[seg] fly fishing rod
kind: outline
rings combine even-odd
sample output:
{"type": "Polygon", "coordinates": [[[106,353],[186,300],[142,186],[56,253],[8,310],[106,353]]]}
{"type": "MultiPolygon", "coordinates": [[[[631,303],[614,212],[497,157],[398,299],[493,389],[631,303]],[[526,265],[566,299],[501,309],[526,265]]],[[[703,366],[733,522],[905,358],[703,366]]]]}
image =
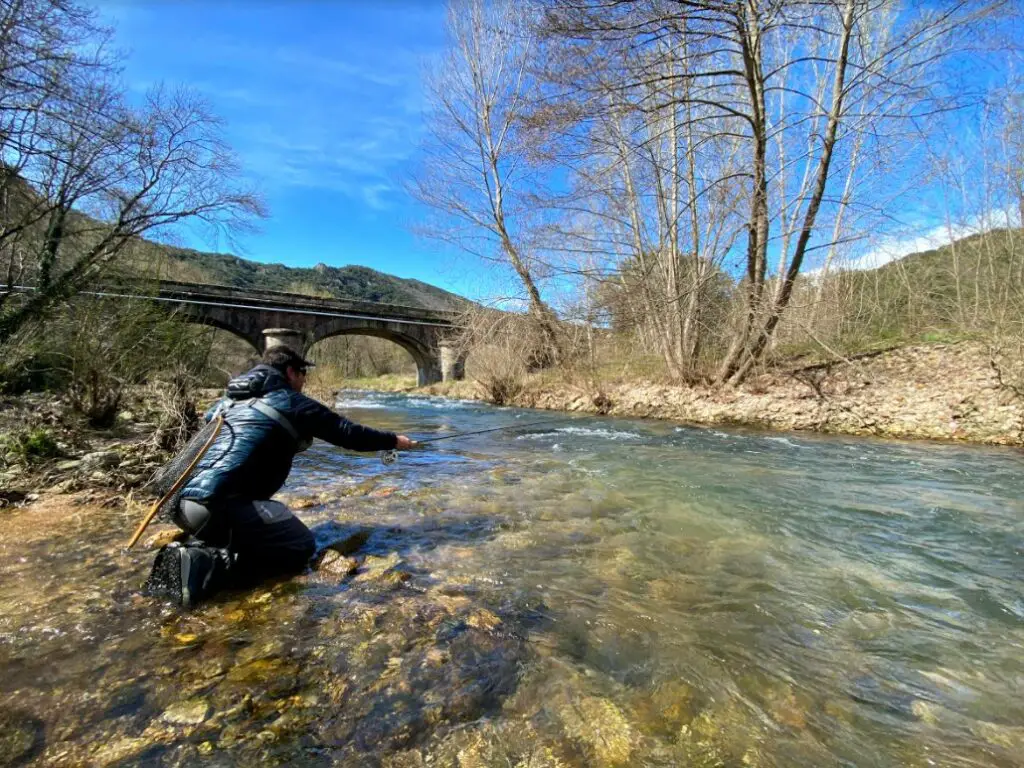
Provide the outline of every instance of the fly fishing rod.
{"type": "MultiPolygon", "coordinates": [[[[553,424],[570,420],[575,417],[560,417],[519,424],[513,424],[490,428],[433,437],[415,441],[414,447],[444,440],[472,436],[506,430],[553,424]]],[[[381,459],[386,466],[395,463],[398,458],[398,450],[382,452],[381,459]]]]}

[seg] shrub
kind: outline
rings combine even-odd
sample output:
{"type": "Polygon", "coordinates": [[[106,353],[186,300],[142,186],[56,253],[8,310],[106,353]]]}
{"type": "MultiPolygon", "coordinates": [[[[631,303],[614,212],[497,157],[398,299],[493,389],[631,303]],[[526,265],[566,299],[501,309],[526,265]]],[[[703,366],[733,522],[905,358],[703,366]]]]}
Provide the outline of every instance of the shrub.
{"type": "Polygon", "coordinates": [[[467,358],[467,374],[483,388],[489,401],[496,405],[511,405],[524,391],[528,374],[537,367],[539,351],[545,349],[544,335],[535,318],[530,316],[483,309],[474,309],[464,315],[460,322],[462,332],[456,346],[457,353],[467,358]]]}
{"type": "Polygon", "coordinates": [[[60,313],[25,333],[17,365],[8,363],[6,377],[10,391],[17,391],[16,383],[25,381],[30,374],[33,382],[64,393],[72,407],[87,418],[91,426],[104,428],[113,426],[127,388],[164,377],[175,383],[173,398],[174,411],[188,412],[187,402],[195,382],[208,371],[211,330],[186,323],[164,308],[144,300],[99,300],[82,297],[71,301],[60,313]]]}
{"type": "Polygon", "coordinates": [[[0,435],[0,464],[6,465],[17,464],[32,465],[53,458],[61,457],[63,453],[51,431],[44,427],[37,427],[18,430],[0,435]]]}

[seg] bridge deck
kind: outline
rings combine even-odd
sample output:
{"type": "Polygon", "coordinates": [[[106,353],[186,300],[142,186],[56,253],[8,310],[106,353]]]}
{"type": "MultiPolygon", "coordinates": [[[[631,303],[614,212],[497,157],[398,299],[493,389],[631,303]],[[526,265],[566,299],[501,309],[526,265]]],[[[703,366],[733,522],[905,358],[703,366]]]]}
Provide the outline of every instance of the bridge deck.
{"type": "MultiPolygon", "coordinates": [[[[168,281],[154,282],[141,282],[97,287],[83,292],[90,295],[147,298],[187,304],[242,306],[248,308],[336,316],[356,315],[390,321],[434,324],[448,326],[456,325],[460,312],[350,299],[324,298],[278,291],[242,289],[229,286],[168,281]]],[[[0,286],[0,292],[29,292],[36,290],[31,286],[0,286]]]]}

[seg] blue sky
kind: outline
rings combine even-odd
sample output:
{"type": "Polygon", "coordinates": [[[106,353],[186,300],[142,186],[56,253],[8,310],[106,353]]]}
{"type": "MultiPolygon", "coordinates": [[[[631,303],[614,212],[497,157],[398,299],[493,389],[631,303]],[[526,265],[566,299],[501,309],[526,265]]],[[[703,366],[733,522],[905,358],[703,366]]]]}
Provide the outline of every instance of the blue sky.
{"type": "MultiPolygon", "coordinates": [[[[428,213],[402,189],[413,171],[424,126],[422,72],[425,61],[443,51],[444,0],[102,0],[101,14],[116,26],[116,43],[126,51],[125,77],[130,88],[140,94],[157,83],[184,84],[199,90],[226,121],[228,138],[265,197],[271,215],[256,234],[242,236],[236,247],[195,238],[184,243],[197,248],[235,252],[245,258],[298,266],[360,264],[403,277],[416,278],[478,300],[512,295],[507,273],[484,266],[479,260],[416,236],[410,229],[428,213]]],[[[968,221],[944,222],[945,201],[936,183],[904,156],[900,173],[875,180],[887,190],[886,221],[855,245],[853,266],[871,267],[973,230],[968,221]]],[[[1020,66],[1016,58],[998,49],[976,57],[969,68],[961,56],[946,73],[975,88],[1020,66]]],[[[962,155],[971,158],[978,110],[969,110],[931,118],[948,130],[946,145],[963,144],[962,155]]],[[[841,174],[832,181],[835,193],[842,184],[841,174]]],[[[973,220],[991,222],[973,210],[973,220]]]]}
{"type": "Polygon", "coordinates": [[[131,90],[141,92],[159,82],[190,85],[202,93],[227,123],[227,136],[264,195],[271,214],[257,233],[241,237],[238,249],[197,238],[184,244],[207,250],[234,251],[245,258],[298,266],[359,264],[402,277],[415,278],[475,298],[485,293],[485,281],[467,260],[413,234],[409,229],[424,213],[401,187],[414,166],[416,146],[423,130],[421,72],[424,59],[440,51],[443,41],[444,6],[440,0],[335,1],[285,2],[229,0],[116,0],[102,4],[101,12],[116,28],[116,43],[126,52],[125,77],[131,90]]]}

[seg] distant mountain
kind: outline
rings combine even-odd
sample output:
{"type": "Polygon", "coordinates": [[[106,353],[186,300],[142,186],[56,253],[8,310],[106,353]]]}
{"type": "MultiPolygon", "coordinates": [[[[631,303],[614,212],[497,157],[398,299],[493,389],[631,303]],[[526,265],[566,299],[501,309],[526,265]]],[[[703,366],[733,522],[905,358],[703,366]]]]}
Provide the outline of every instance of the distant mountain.
{"type": "Polygon", "coordinates": [[[228,254],[210,253],[145,242],[138,243],[120,271],[135,276],[142,274],[163,279],[216,284],[240,288],[274,290],[330,298],[347,298],[442,310],[463,310],[471,304],[466,298],[420,281],[397,277],[363,266],[335,267],[320,263],[312,268],[289,267],[282,264],[264,264],[228,254]]]}

